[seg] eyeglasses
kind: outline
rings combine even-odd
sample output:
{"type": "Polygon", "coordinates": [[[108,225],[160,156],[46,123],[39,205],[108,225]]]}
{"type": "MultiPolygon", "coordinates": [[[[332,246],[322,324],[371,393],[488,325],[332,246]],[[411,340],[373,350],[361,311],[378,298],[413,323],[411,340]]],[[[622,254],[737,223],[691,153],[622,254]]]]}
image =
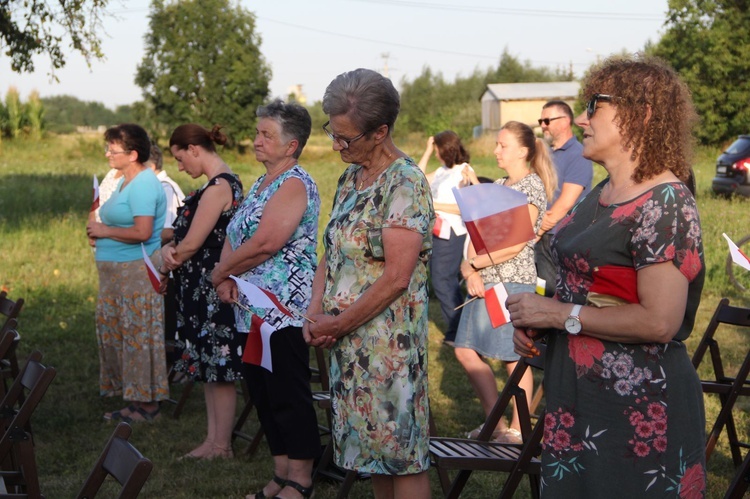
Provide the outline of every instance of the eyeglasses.
{"type": "Polygon", "coordinates": [[[539,119],[538,122],[540,126],[543,124],[546,126],[549,126],[551,121],[557,120],[563,118],[567,117],[565,116],[557,116],[559,117],[547,118],[539,119]]]}
{"type": "Polygon", "coordinates": [[[605,94],[595,93],[590,100],[587,105],[586,110],[588,119],[591,119],[595,113],[597,104],[600,101],[607,102],[611,102],[615,97],[611,95],[605,94]]]}
{"type": "Polygon", "coordinates": [[[105,145],[104,150],[105,155],[109,154],[110,155],[125,154],[129,154],[130,151],[114,151],[110,150],[108,146],[106,146],[105,145]]]}
{"type": "Polygon", "coordinates": [[[355,141],[365,136],[368,132],[364,132],[350,139],[347,139],[334,134],[327,128],[331,121],[327,121],[322,127],[325,133],[331,140],[336,142],[344,149],[349,148],[350,144],[355,141]]]}

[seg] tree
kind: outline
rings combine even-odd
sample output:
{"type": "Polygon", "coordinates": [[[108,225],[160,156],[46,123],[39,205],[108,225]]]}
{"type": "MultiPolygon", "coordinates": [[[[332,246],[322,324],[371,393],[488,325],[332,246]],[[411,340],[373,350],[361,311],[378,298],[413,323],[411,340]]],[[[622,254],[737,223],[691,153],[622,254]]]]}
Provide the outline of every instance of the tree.
{"type": "Polygon", "coordinates": [[[146,38],[146,53],[137,71],[136,82],[142,89],[145,103],[137,109],[169,130],[185,122],[196,122],[208,127],[217,124],[223,125],[231,139],[236,143],[252,135],[255,128],[255,110],[267,97],[271,72],[259,49],[260,39],[255,30],[255,16],[239,6],[231,6],[229,0],[178,0],[168,3],[163,0],[154,0],[151,6],[149,32],[146,38]]]}
{"type": "Polygon", "coordinates": [[[698,139],[704,144],[721,144],[741,133],[748,133],[750,129],[750,112],[747,105],[747,97],[750,93],[750,40],[744,36],[750,21],[750,12],[746,0],[669,0],[665,33],[659,42],[647,50],[665,59],[679,72],[691,90],[696,108],[701,120],[696,132],[698,139]]]}
{"type": "Polygon", "coordinates": [[[53,77],[54,70],[64,67],[66,62],[65,54],[70,52],[68,46],[82,55],[89,64],[92,58],[103,58],[98,33],[102,28],[102,17],[109,0],[78,0],[74,1],[60,0],[2,0],[0,4],[0,47],[11,60],[11,69],[16,72],[33,72],[35,68],[31,56],[38,54],[45,54],[50,58],[53,77]],[[69,39],[69,44],[64,44],[65,39],[69,39]]]}

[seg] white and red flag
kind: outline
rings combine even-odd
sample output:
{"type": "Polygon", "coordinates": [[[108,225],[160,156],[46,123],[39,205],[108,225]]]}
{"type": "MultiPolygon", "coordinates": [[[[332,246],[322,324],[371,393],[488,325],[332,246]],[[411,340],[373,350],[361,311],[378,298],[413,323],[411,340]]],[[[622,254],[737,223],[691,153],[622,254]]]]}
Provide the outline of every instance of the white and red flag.
{"type": "Polygon", "coordinates": [[[98,179],[97,179],[96,175],[93,175],[93,198],[91,206],[90,211],[94,211],[99,208],[100,204],[99,185],[98,179]]]}
{"type": "Polygon", "coordinates": [[[251,306],[261,308],[272,308],[276,309],[290,317],[294,317],[290,311],[284,306],[274,294],[269,291],[259,287],[254,284],[237,277],[229,275],[237,284],[238,288],[245,296],[248,300],[251,306]]]}
{"type": "Polygon", "coordinates": [[[433,233],[433,236],[446,240],[450,239],[451,233],[451,227],[447,220],[441,216],[437,214],[436,218],[432,233],[433,233]]]}
{"type": "Polygon", "coordinates": [[[145,246],[141,243],[142,252],[144,261],[146,266],[148,277],[154,289],[158,294],[160,285],[160,278],[153,264],[146,251],[145,246]]]}
{"type": "Polygon", "coordinates": [[[502,185],[492,183],[485,183],[465,187],[458,189],[454,187],[453,191],[464,222],[477,254],[486,254],[532,240],[535,236],[529,215],[527,195],[502,185]]]}
{"type": "Polygon", "coordinates": [[[724,238],[727,240],[729,247],[732,260],[735,263],[747,270],[750,270],[750,258],[743,252],[739,248],[727,235],[728,234],[723,233],[724,238]]]}
{"type": "Polygon", "coordinates": [[[509,322],[510,322],[510,314],[506,307],[506,301],[508,297],[507,291],[502,283],[500,283],[485,291],[485,301],[487,309],[493,328],[496,328],[509,322]]]}
{"type": "Polygon", "coordinates": [[[272,366],[271,347],[270,343],[272,334],[277,330],[253,313],[251,320],[251,326],[243,352],[242,361],[249,364],[259,366],[264,368],[273,373],[272,366]]]}

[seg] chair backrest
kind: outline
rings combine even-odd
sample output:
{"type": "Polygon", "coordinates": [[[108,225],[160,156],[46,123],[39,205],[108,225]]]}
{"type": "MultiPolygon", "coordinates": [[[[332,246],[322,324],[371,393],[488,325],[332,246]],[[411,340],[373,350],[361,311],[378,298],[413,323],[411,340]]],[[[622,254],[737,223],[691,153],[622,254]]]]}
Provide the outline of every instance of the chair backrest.
{"type": "Polygon", "coordinates": [[[8,319],[5,324],[0,330],[0,400],[5,397],[8,390],[8,384],[13,382],[19,373],[17,356],[16,354],[18,345],[20,341],[20,336],[16,329],[16,319],[8,319]]]}
{"type": "Polygon", "coordinates": [[[20,298],[14,301],[8,298],[6,291],[0,291],[0,314],[5,316],[9,319],[17,319],[18,315],[19,315],[24,303],[24,299],[20,298]]]}
{"type": "Polygon", "coordinates": [[[99,458],[92,469],[77,496],[78,499],[89,499],[95,497],[107,477],[111,476],[122,486],[118,498],[123,499],[131,499],[137,497],[152,471],[153,463],[142,455],[128,440],[132,432],[132,428],[127,423],[121,422],[115,429],[104,448],[99,458]]]}
{"type": "Polygon", "coordinates": [[[717,343],[713,337],[720,324],[724,324],[742,327],[750,327],[750,309],[738,307],[730,306],[728,298],[722,298],[719,303],[705,331],[693,356],[692,361],[694,368],[698,368],[707,350],[710,350],[712,361],[714,365],[715,374],[719,377],[724,375],[717,343]]]}
{"type": "Polygon", "coordinates": [[[8,391],[0,402],[0,418],[2,422],[3,436],[0,440],[0,460],[7,456],[20,432],[26,432],[33,414],[43,397],[56,374],[56,370],[52,367],[47,367],[41,364],[42,354],[38,351],[34,351],[30,356],[8,391]]]}

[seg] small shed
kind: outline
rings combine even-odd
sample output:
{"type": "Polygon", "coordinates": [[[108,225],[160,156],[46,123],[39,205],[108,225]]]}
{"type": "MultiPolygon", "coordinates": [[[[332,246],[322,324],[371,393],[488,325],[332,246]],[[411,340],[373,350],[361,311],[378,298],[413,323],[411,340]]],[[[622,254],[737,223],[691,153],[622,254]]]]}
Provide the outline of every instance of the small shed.
{"type": "Polygon", "coordinates": [[[568,103],[572,108],[580,90],[580,83],[575,81],[565,82],[511,83],[488,84],[480,99],[482,110],[482,130],[486,132],[499,130],[507,121],[519,121],[535,128],[543,105],[550,100],[562,100],[568,103]]]}

